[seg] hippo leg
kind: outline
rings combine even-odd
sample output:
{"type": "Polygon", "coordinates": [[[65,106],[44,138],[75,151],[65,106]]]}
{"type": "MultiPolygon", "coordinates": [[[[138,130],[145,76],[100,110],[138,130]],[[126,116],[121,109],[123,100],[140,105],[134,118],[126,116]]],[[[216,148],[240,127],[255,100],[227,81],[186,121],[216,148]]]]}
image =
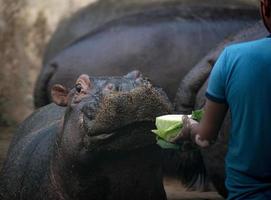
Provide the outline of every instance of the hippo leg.
{"type": "Polygon", "coordinates": [[[189,114],[191,113],[195,106],[196,97],[198,92],[204,83],[207,79],[211,71],[212,67],[214,63],[214,59],[216,52],[213,52],[215,53],[210,55],[212,56],[207,57],[195,66],[184,78],[181,82],[175,98],[175,108],[176,112],[180,113],[189,114]]]}
{"type": "MultiPolygon", "coordinates": [[[[164,170],[167,175],[179,177],[183,184],[189,188],[194,188],[202,190],[205,190],[209,188],[208,180],[206,177],[206,171],[203,158],[200,150],[192,144],[188,142],[188,143],[183,145],[183,148],[181,152],[172,151],[170,150],[164,151],[164,170]]],[[[194,108],[197,94],[200,89],[208,77],[212,68],[213,62],[212,57],[208,57],[193,68],[184,78],[181,83],[175,98],[175,111],[178,113],[182,113],[187,114],[191,113],[194,108]]]]}

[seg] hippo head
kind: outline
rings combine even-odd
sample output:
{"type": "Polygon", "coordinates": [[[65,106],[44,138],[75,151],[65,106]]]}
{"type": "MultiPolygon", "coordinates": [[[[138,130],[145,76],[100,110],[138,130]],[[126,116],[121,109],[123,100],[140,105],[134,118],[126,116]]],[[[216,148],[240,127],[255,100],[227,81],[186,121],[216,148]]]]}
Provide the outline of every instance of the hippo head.
{"type": "Polygon", "coordinates": [[[166,95],[161,90],[154,87],[148,81],[143,78],[139,72],[134,71],[122,77],[106,77],[94,78],[87,75],[81,75],[77,80],[73,89],[69,91],[61,85],[55,85],[52,89],[52,98],[55,103],[61,106],[66,106],[66,111],[56,146],[57,146],[56,156],[53,162],[53,169],[54,179],[60,179],[62,183],[62,188],[66,188],[65,193],[71,196],[77,195],[75,199],[80,199],[79,196],[83,195],[93,199],[101,199],[97,197],[102,195],[113,195],[115,200],[120,198],[114,195],[119,195],[121,189],[126,200],[130,194],[134,194],[134,199],[142,199],[142,194],[149,198],[148,194],[154,197],[150,199],[164,199],[165,195],[162,183],[162,178],[160,162],[160,150],[155,143],[155,136],[150,132],[154,127],[155,117],[172,112],[172,107],[166,95]]]}
{"type": "Polygon", "coordinates": [[[122,77],[107,77],[93,78],[84,74],[79,77],[76,82],[74,88],[69,91],[64,87],[60,85],[53,86],[52,91],[52,99],[58,105],[67,107],[64,119],[60,145],[63,151],[72,158],[79,158],[88,160],[88,156],[95,152],[110,151],[129,150],[154,144],[155,138],[150,131],[154,125],[155,117],[172,112],[171,106],[165,94],[160,90],[154,87],[136,70],[122,77]]]}

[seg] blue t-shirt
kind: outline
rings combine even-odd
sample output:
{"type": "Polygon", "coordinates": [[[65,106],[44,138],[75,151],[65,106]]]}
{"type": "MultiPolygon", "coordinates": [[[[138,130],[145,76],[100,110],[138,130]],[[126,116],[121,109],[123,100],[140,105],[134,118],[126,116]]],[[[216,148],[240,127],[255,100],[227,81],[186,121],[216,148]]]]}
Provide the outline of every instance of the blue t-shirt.
{"type": "Polygon", "coordinates": [[[229,195],[228,199],[271,199],[271,38],[265,38],[259,40],[233,45],[226,48],[220,56],[215,65],[211,73],[206,94],[207,98],[218,103],[226,103],[229,105],[232,121],[229,138],[228,151],[226,158],[226,186],[229,191],[229,195]]]}

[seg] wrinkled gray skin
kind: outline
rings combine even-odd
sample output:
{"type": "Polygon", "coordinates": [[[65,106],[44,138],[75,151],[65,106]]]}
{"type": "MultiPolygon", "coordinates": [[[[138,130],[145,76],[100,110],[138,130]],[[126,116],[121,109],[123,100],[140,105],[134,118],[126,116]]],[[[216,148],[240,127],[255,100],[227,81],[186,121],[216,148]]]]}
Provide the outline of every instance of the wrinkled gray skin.
{"type": "MultiPolygon", "coordinates": [[[[242,31],[236,35],[224,41],[203,58],[185,77],[181,83],[176,96],[175,103],[175,110],[180,113],[189,113],[193,110],[197,109],[202,108],[205,102],[205,94],[209,75],[213,65],[222,51],[225,47],[231,44],[253,40],[265,37],[269,35],[264,26],[260,21],[258,23],[249,28],[242,31]]],[[[224,160],[227,150],[228,135],[229,131],[230,123],[230,116],[229,112],[226,118],[225,117],[224,123],[220,131],[216,144],[206,149],[202,149],[198,151],[194,151],[196,155],[192,155],[195,157],[202,155],[203,163],[198,165],[204,164],[207,174],[220,194],[225,197],[227,196],[227,192],[224,185],[225,177],[225,165],[224,160]]]]}
{"type": "Polygon", "coordinates": [[[50,104],[37,110],[21,124],[11,144],[6,161],[0,175],[0,200],[7,200],[83,200],[87,199],[104,200],[125,200],[129,199],[134,200],[142,199],[147,200],[153,199],[158,200],[165,200],[166,196],[163,188],[160,155],[160,150],[155,144],[155,136],[149,132],[153,127],[156,116],[172,112],[172,107],[166,95],[160,90],[151,86],[149,82],[143,79],[138,72],[133,72],[123,77],[89,78],[90,86],[87,90],[78,93],[74,87],[69,93],[68,107],[61,107],[54,104],[50,104]]]}
{"type": "Polygon", "coordinates": [[[50,89],[54,84],[59,83],[70,88],[77,76],[83,73],[89,74],[95,76],[104,76],[119,75],[137,69],[141,71],[156,85],[163,88],[171,100],[173,100],[177,90],[178,84],[193,65],[211,49],[226,37],[236,32],[242,28],[256,21],[258,17],[258,12],[255,8],[247,7],[243,8],[237,7],[232,8],[207,6],[186,6],[179,2],[171,1],[162,3],[148,3],[136,5],[124,12],[120,4],[117,10],[121,13],[119,16],[112,17],[110,13],[108,18],[104,17],[99,18],[100,15],[106,15],[106,13],[89,12],[94,10],[100,6],[105,7],[109,2],[102,2],[88,7],[78,12],[70,19],[64,22],[69,25],[59,27],[55,34],[59,40],[55,39],[50,44],[45,57],[43,68],[36,85],[34,96],[36,108],[51,103],[50,94],[50,89]],[[96,15],[97,21],[93,28],[91,23],[96,15]],[[74,30],[75,34],[70,34],[70,30],[74,30]],[[88,26],[87,19],[92,19],[88,26]]]}

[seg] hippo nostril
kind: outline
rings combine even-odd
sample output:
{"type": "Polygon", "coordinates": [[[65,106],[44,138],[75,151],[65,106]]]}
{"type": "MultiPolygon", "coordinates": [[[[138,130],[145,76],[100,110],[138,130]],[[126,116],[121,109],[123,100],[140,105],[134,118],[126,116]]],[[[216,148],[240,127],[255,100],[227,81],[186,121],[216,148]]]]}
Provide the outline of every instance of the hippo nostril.
{"type": "Polygon", "coordinates": [[[108,84],[107,87],[107,89],[112,90],[114,89],[114,85],[112,84],[108,84]]]}
{"type": "Polygon", "coordinates": [[[94,113],[92,112],[90,111],[92,110],[86,109],[86,111],[83,111],[87,118],[88,117],[90,119],[92,119],[94,117],[94,113]]]}
{"type": "Polygon", "coordinates": [[[98,105],[97,104],[92,102],[93,103],[89,103],[82,108],[82,111],[85,116],[90,119],[92,119],[96,116],[95,115],[97,108],[98,105]]]}

